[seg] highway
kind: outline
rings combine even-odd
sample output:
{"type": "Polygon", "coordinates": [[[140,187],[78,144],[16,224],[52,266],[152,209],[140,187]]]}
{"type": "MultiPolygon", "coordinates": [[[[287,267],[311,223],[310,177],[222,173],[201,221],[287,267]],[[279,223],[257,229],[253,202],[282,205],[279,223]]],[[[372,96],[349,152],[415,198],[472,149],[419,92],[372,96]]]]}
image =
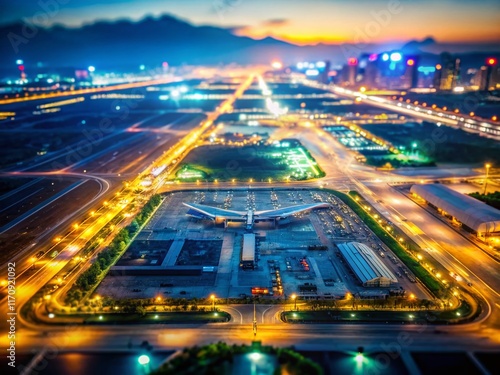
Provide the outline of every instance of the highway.
{"type": "Polygon", "coordinates": [[[364,94],[360,92],[351,90],[336,86],[323,84],[318,82],[304,79],[300,81],[306,85],[331,92],[340,96],[360,101],[373,106],[404,114],[408,116],[442,124],[461,129],[468,132],[474,133],[500,141],[500,125],[488,119],[480,119],[466,115],[462,115],[451,112],[444,111],[436,108],[430,108],[421,104],[407,103],[394,100],[384,97],[364,94]]]}
{"type": "MultiPolygon", "coordinates": [[[[266,344],[281,346],[288,346],[292,343],[297,349],[340,350],[353,350],[361,344],[369,351],[380,350],[391,345],[397,345],[403,350],[426,350],[430,344],[449,350],[477,350],[493,348],[500,345],[499,336],[490,331],[485,331],[478,334],[473,327],[460,326],[454,327],[438,327],[427,325],[375,325],[355,324],[321,325],[258,324],[256,339],[266,344]]],[[[69,351],[116,350],[127,350],[129,343],[137,347],[142,341],[147,341],[157,349],[178,349],[189,346],[200,345],[221,341],[229,343],[249,343],[254,337],[251,324],[216,323],[210,324],[177,326],[173,325],[135,326],[92,327],[88,326],[67,326],[49,330],[25,331],[19,340],[18,347],[37,349],[48,348],[57,352],[69,351]]]]}

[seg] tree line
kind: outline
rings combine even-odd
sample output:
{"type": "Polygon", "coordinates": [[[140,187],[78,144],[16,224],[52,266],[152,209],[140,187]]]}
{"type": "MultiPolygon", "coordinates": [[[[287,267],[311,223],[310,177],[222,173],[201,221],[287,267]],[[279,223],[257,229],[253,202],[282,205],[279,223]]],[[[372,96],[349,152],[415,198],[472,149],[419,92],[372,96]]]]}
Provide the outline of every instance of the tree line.
{"type": "Polygon", "coordinates": [[[81,274],[73,286],[67,294],[66,299],[66,303],[74,305],[82,298],[84,294],[96,286],[103,274],[121,255],[134,236],[147,221],[155,210],[161,203],[161,196],[157,193],[148,201],[130,224],[119,231],[107,248],[99,253],[95,262],[85,271],[81,274]]]}

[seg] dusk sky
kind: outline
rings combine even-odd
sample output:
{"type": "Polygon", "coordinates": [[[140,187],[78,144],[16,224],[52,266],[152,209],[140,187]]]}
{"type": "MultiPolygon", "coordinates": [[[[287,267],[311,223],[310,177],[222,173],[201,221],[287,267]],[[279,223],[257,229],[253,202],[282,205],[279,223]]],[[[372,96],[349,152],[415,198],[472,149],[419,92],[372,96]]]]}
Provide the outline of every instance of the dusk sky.
{"type": "MultiPolygon", "coordinates": [[[[149,15],[171,14],[197,25],[211,25],[234,28],[236,34],[259,38],[270,36],[299,44],[351,42],[374,42],[405,41],[411,39],[420,39],[430,36],[441,42],[491,42],[500,41],[500,0],[465,1],[461,0],[381,0],[360,0],[356,1],[338,0],[157,0],[64,0],[58,12],[49,18],[49,24],[60,23],[67,25],[76,26],[96,20],[126,18],[137,20],[149,15]],[[390,14],[390,3],[395,3],[396,14],[391,15],[385,25],[376,20],[376,13],[390,14]]],[[[11,0],[0,0],[0,23],[8,23],[24,18],[30,19],[38,12],[43,12],[38,0],[15,1],[11,0]]],[[[57,0],[42,0],[41,2],[57,2],[57,0]]]]}

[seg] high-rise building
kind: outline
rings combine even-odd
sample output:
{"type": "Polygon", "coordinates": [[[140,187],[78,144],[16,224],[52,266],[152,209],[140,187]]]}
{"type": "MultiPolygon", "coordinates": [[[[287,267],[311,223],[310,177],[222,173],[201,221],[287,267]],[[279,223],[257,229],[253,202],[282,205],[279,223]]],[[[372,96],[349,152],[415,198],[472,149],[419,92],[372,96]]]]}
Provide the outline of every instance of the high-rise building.
{"type": "Polygon", "coordinates": [[[443,91],[447,91],[452,90],[457,86],[460,80],[460,59],[454,58],[448,53],[442,53],[440,63],[436,66],[436,70],[434,83],[434,87],[439,90],[443,91]]]}
{"type": "Polygon", "coordinates": [[[461,61],[459,58],[455,58],[454,61],[453,77],[452,82],[452,90],[459,85],[460,79],[461,69],[460,71],[461,65],[461,61]]]}
{"type": "Polygon", "coordinates": [[[378,66],[378,58],[377,54],[370,54],[367,59],[362,80],[364,86],[371,89],[375,88],[379,88],[380,70],[378,66]]]}
{"type": "Polygon", "coordinates": [[[347,86],[355,86],[358,69],[358,59],[353,57],[348,59],[348,61],[347,65],[344,65],[341,72],[341,79],[343,84],[347,86]]]}
{"type": "Polygon", "coordinates": [[[327,84],[328,83],[330,78],[329,75],[331,66],[331,62],[329,61],[325,61],[323,70],[320,70],[319,80],[323,83],[327,84]]]}
{"type": "Polygon", "coordinates": [[[437,90],[441,89],[440,88],[440,85],[442,73],[442,66],[441,64],[437,64],[435,68],[435,71],[433,79],[433,87],[437,90]]]}
{"type": "Polygon", "coordinates": [[[15,61],[18,69],[20,73],[20,77],[21,81],[27,80],[26,79],[26,75],[24,61],[20,59],[19,59],[15,61]]]}
{"type": "Polygon", "coordinates": [[[496,85],[498,81],[498,72],[497,59],[493,57],[486,59],[487,74],[486,81],[487,86],[486,90],[495,89],[496,85]]]}
{"type": "Polygon", "coordinates": [[[350,58],[348,61],[348,82],[350,86],[354,86],[356,83],[356,79],[358,68],[358,60],[355,58],[350,58]]]}
{"type": "Polygon", "coordinates": [[[406,67],[405,72],[403,78],[403,86],[406,88],[414,88],[418,87],[418,56],[409,56],[406,60],[406,67]]]}
{"type": "Polygon", "coordinates": [[[481,91],[485,91],[496,88],[496,85],[499,78],[498,71],[497,63],[497,59],[492,57],[486,60],[486,65],[481,67],[481,68],[476,75],[475,79],[475,83],[481,91]]]}
{"type": "Polygon", "coordinates": [[[480,91],[486,91],[488,88],[488,70],[487,66],[482,66],[478,71],[476,74],[474,81],[475,85],[477,85],[480,91]]]}

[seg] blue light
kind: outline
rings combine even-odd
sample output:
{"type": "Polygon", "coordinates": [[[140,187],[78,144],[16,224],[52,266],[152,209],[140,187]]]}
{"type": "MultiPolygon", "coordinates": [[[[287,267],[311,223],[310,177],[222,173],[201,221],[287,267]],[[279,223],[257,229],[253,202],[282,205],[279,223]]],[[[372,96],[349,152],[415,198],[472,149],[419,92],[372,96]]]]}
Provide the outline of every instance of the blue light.
{"type": "Polygon", "coordinates": [[[16,64],[19,65],[23,65],[24,63],[22,59],[18,59],[17,61],[16,59],[16,64]]]}
{"type": "Polygon", "coordinates": [[[319,68],[324,68],[326,67],[326,63],[322,61],[318,61],[320,62],[316,62],[316,67],[319,68]]]}
{"type": "Polygon", "coordinates": [[[382,56],[382,60],[384,61],[388,61],[389,59],[389,55],[386,53],[385,52],[382,56]]]}
{"type": "Polygon", "coordinates": [[[423,73],[425,74],[434,73],[436,70],[437,69],[433,66],[419,66],[417,69],[418,71],[423,73]]]}
{"type": "Polygon", "coordinates": [[[319,73],[318,69],[308,69],[308,71],[307,69],[305,73],[306,75],[307,76],[315,76],[319,75],[319,73]]]}
{"type": "Polygon", "coordinates": [[[391,62],[392,61],[397,62],[402,60],[402,56],[401,53],[397,52],[395,52],[390,55],[391,62]]]}

